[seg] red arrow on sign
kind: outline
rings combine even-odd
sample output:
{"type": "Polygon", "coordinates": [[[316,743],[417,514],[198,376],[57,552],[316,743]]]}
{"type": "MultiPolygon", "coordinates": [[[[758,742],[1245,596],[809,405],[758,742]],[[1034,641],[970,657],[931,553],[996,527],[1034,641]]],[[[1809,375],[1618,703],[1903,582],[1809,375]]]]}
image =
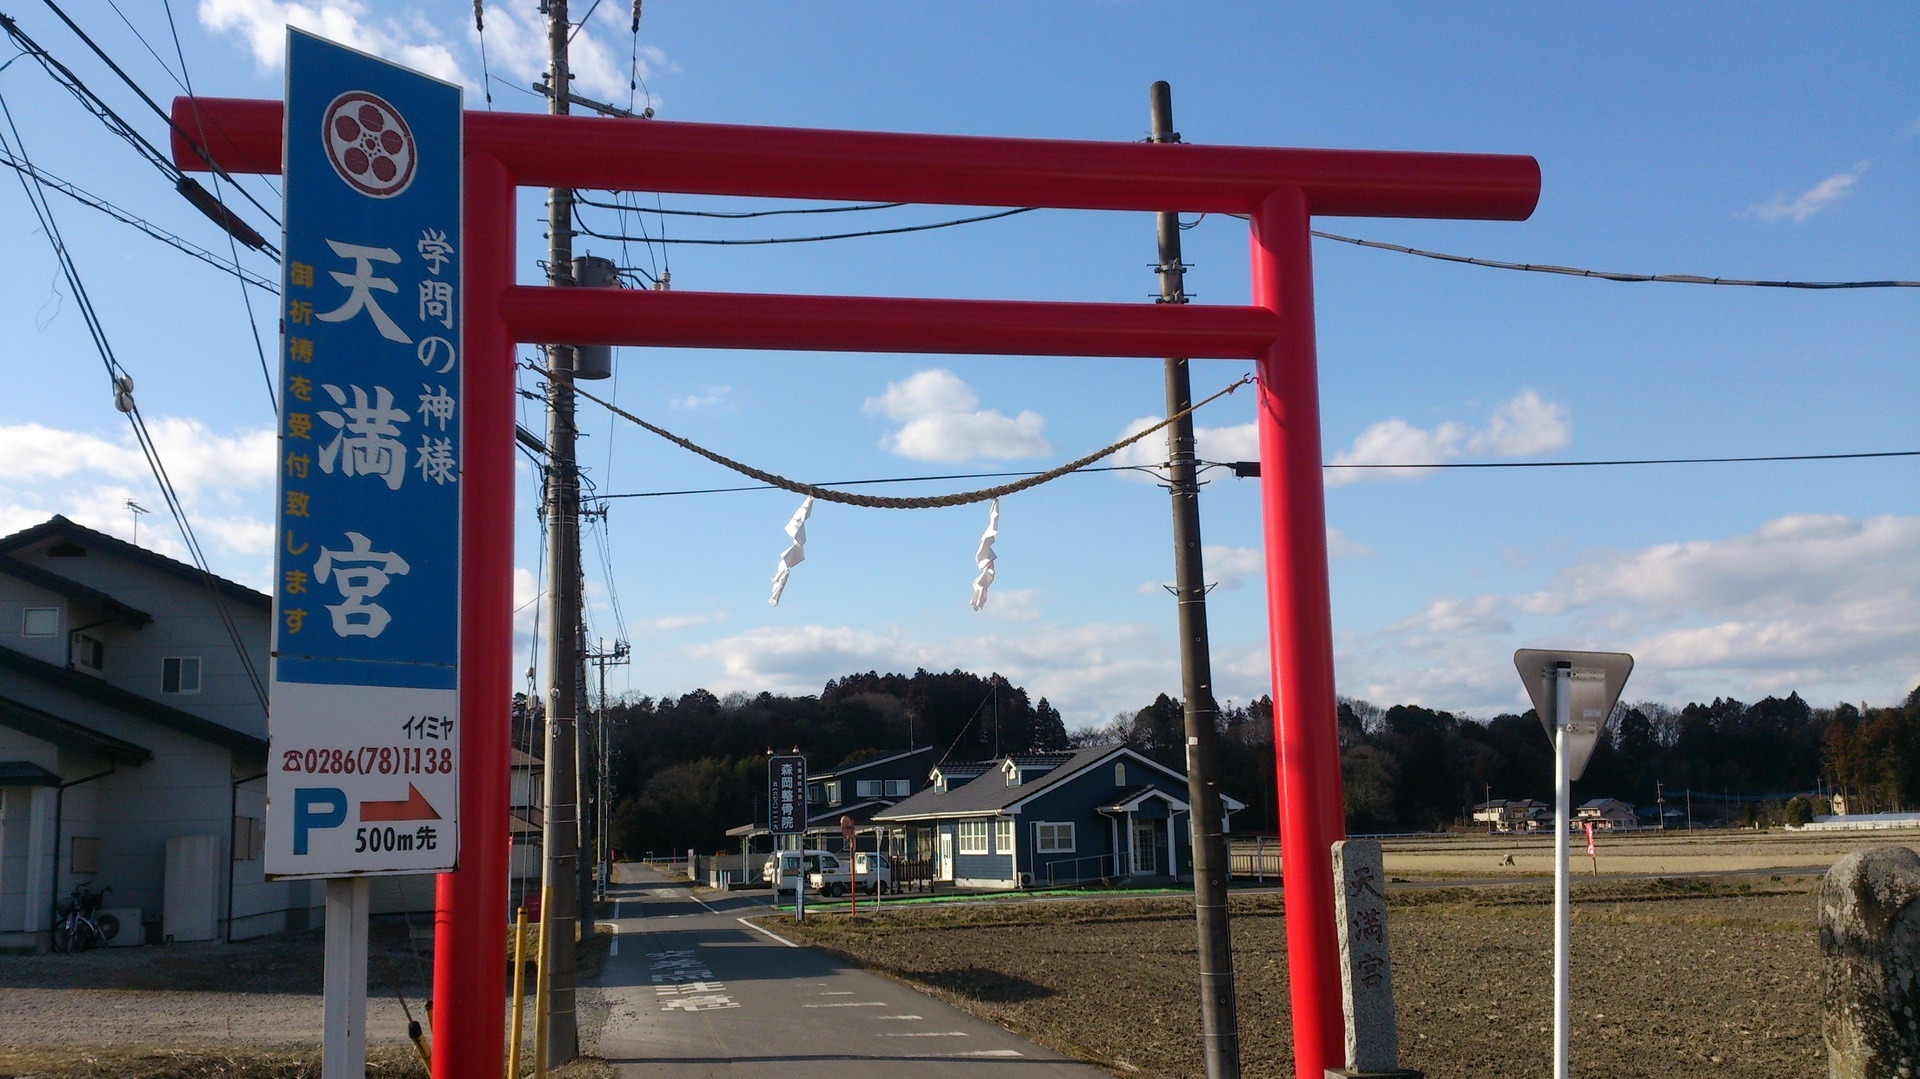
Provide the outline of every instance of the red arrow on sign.
{"type": "Polygon", "coordinates": [[[360,820],[365,821],[391,821],[436,820],[441,817],[413,784],[409,783],[407,799],[395,801],[364,801],[360,807],[360,820]]]}

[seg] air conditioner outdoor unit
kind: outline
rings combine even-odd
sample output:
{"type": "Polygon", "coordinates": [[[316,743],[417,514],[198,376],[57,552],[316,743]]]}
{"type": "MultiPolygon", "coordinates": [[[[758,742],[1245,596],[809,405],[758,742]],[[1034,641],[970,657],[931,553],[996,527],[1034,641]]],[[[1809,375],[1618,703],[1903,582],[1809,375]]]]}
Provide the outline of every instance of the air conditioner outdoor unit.
{"type": "Polygon", "coordinates": [[[94,917],[107,946],[114,947],[138,946],[145,944],[145,930],[141,919],[142,913],[139,908],[114,908],[100,910],[94,917]]]}

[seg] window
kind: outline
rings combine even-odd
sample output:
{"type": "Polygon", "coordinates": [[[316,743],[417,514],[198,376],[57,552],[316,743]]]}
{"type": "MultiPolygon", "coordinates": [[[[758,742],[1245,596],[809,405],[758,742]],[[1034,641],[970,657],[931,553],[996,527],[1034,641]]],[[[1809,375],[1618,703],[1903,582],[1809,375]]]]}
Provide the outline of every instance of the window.
{"type": "Polygon", "coordinates": [[[1010,758],[1004,766],[1006,778],[1006,785],[1010,787],[1019,786],[1021,782],[1021,776],[1017,767],[1010,758]]]}
{"type": "Polygon", "coordinates": [[[855,785],[856,795],[861,798],[879,797],[882,793],[882,782],[878,780],[856,780],[855,785]]]}
{"type": "Polygon", "coordinates": [[[1039,854],[1075,853],[1075,824],[1071,822],[1039,822],[1036,826],[1036,843],[1039,854]]]}
{"type": "Polygon", "coordinates": [[[890,779],[884,781],[884,791],[886,797],[904,797],[911,794],[911,781],[906,779],[890,779]]]}
{"type": "Polygon", "coordinates": [[[1011,854],[1014,850],[1014,822],[1009,819],[999,819],[994,821],[994,836],[995,852],[1005,854],[1011,854]]]}
{"type": "Polygon", "coordinates": [[[104,643],[99,639],[88,634],[76,634],[73,646],[73,661],[79,665],[95,670],[102,670],[104,666],[104,643]]]}
{"type": "Polygon", "coordinates": [[[76,874],[92,874],[99,872],[99,847],[100,841],[97,837],[71,836],[69,870],[76,874]]]}
{"type": "Polygon", "coordinates": [[[806,788],[808,801],[817,804],[824,804],[826,801],[824,784],[810,783],[806,788]]]}
{"type": "Polygon", "coordinates": [[[238,862],[256,861],[262,857],[264,849],[264,822],[260,817],[236,816],[233,820],[232,847],[232,860],[238,862]]]}
{"type": "Polygon", "coordinates": [[[1114,780],[1115,786],[1123,788],[1127,785],[1126,776],[1126,767],[1124,762],[1116,762],[1114,766],[1114,780]]]}
{"type": "Polygon", "coordinates": [[[42,607],[40,608],[25,608],[23,612],[22,629],[22,637],[49,637],[57,635],[59,631],[59,607],[42,607]]]}
{"type": "Polygon", "coordinates": [[[827,804],[832,805],[840,803],[841,799],[841,784],[837,781],[825,783],[825,796],[827,804]]]}
{"type": "Polygon", "coordinates": [[[958,823],[958,845],[960,854],[971,855],[980,855],[989,853],[988,842],[988,822],[984,820],[967,820],[958,823]]]}
{"type": "Polygon", "coordinates": [[[162,692],[173,694],[198,694],[201,687],[201,665],[199,657],[165,657],[163,661],[162,692]]]}

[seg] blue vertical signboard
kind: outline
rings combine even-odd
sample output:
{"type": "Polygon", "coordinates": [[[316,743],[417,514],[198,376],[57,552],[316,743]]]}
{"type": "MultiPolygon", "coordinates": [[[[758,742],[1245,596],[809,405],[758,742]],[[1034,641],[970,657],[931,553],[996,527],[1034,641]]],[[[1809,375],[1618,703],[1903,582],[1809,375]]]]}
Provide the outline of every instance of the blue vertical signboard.
{"type": "Polygon", "coordinates": [[[461,358],[461,89],[290,28],[288,38],[279,468],[267,874],[280,878],[445,871],[457,864],[457,716],[461,358]]]}

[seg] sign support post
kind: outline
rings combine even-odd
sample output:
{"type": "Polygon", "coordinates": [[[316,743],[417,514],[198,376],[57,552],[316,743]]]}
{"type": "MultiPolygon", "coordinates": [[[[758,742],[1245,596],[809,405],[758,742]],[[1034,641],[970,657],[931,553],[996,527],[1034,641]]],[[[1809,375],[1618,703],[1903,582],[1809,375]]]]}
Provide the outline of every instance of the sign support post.
{"type": "Polygon", "coordinates": [[[1555,762],[1553,1079],[1567,1079],[1569,1051],[1569,1003],[1571,782],[1583,772],[1632,669],[1633,657],[1623,653],[1564,652],[1522,649],[1515,652],[1515,664],[1536,710],[1554,745],[1555,762]]]}
{"type": "Polygon", "coordinates": [[[366,1052],[366,1006],[370,878],[362,877],[330,878],[326,881],[324,959],[323,1079],[331,1079],[364,1076],[366,1052]]]}

